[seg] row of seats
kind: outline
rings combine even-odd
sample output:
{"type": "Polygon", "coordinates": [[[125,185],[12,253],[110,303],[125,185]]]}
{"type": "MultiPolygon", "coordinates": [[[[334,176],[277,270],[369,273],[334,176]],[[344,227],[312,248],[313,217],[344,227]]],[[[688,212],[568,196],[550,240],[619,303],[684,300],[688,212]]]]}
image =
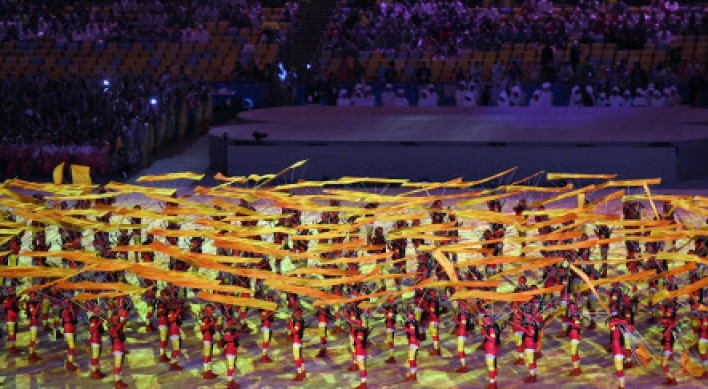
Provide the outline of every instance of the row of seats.
{"type": "MultiPolygon", "coordinates": [[[[502,59],[507,63],[514,61],[518,62],[524,69],[528,69],[532,64],[539,63],[540,59],[535,52],[523,52],[523,56],[517,53],[491,51],[483,52],[478,51],[473,53],[464,53],[457,58],[439,59],[433,59],[425,53],[418,59],[384,59],[380,56],[361,56],[358,60],[365,70],[365,79],[370,80],[382,77],[392,60],[399,75],[399,81],[407,82],[412,80],[416,71],[424,61],[431,70],[433,81],[438,82],[449,82],[455,80],[455,72],[461,67],[466,73],[477,60],[481,65],[483,77],[490,78],[493,64],[502,59]]],[[[613,50],[605,49],[601,51],[585,53],[590,55],[592,63],[602,69],[612,66],[625,59],[630,67],[638,61],[645,70],[660,64],[666,64],[668,57],[667,51],[646,49],[641,51],[613,50]]],[[[337,72],[341,65],[341,59],[333,59],[325,55],[320,60],[320,66],[327,72],[337,72]]],[[[689,62],[695,62],[705,65],[706,53],[691,53],[687,56],[684,50],[684,58],[689,62]]],[[[569,50],[555,53],[556,65],[567,63],[569,59],[569,50]]],[[[354,69],[354,59],[348,57],[345,61],[350,69],[354,69]]]]}
{"type": "Polygon", "coordinates": [[[238,61],[245,67],[253,59],[261,70],[266,63],[274,62],[280,49],[278,44],[258,43],[254,45],[238,45],[234,43],[226,45],[216,42],[205,45],[193,44],[162,44],[154,51],[139,50],[140,44],[134,44],[130,51],[80,51],[71,56],[68,51],[49,51],[47,55],[38,55],[16,50],[7,50],[10,46],[4,46],[0,52],[0,73],[18,76],[33,76],[40,71],[52,80],[70,75],[111,76],[118,74],[129,74],[134,75],[145,74],[156,75],[169,72],[176,76],[181,71],[209,82],[222,82],[231,80],[230,76],[238,61]]]}

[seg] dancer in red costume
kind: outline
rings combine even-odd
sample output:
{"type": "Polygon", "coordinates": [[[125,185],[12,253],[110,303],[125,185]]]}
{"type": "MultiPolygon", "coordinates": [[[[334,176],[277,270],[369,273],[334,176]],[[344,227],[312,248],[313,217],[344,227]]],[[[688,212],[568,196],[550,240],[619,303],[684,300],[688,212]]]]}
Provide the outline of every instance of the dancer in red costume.
{"type": "Polygon", "coordinates": [[[576,304],[574,302],[570,302],[568,306],[568,310],[566,314],[567,320],[566,320],[568,327],[567,332],[571,347],[571,356],[573,365],[573,369],[569,375],[572,376],[577,376],[581,374],[580,363],[580,359],[578,349],[581,338],[580,331],[583,328],[577,308],[576,304]]]}
{"type": "Polygon", "coordinates": [[[538,342],[539,330],[539,326],[536,320],[536,316],[530,313],[525,315],[525,320],[522,324],[523,338],[523,343],[526,361],[529,369],[529,376],[523,381],[526,383],[533,383],[537,382],[537,374],[536,351],[538,342]]]}
{"type": "Polygon", "coordinates": [[[354,334],[354,345],[356,357],[356,362],[358,366],[360,374],[361,379],[361,383],[356,389],[367,389],[367,384],[368,376],[366,367],[367,351],[366,351],[368,340],[369,331],[366,328],[360,327],[355,329],[354,334]]]}
{"type": "MultiPolygon", "coordinates": [[[[698,329],[697,333],[698,337],[698,350],[702,364],[708,370],[708,314],[705,312],[701,312],[696,315],[696,320],[698,329]]],[[[704,379],[708,379],[708,371],[707,371],[699,378],[704,379]]]]}
{"type": "Polygon", "coordinates": [[[624,318],[618,317],[612,317],[608,325],[609,327],[611,339],[611,350],[614,360],[615,367],[618,379],[619,387],[621,389],[625,387],[624,362],[625,355],[624,348],[624,331],[626,331],[627,322],[624,318]]]}
{"type": "Polygon", "coordinates": [[[292,332],[293,338],[292,342],[293,348],[293,356],[297,369],[297,373],[293,380],[294,381],[303,381],[306,377],[306,370],[304,364],[304,359],[302,355],[302,350],[305,326],[304,320],[302,316],[302,309],[296,308],[294,313],[294,317],[292,321],[292,332]]]}
{"type": "Polygon", "coordinates": [[[214,316],[214,304],[207,304],[204,309],[204,315],[201,320],[200,330],[203,336],[203,362],[204,368],[203,379],[215,379],[217,376],[213,374],[211,367],[213,348],[214,336],[216,320],[214,316]]]}
{"type": "Polygon", "coordinates": [[[386,340],[389,352],[389,358],[384,362],[387,364],[395,364],[394,349],[394,342],[396,325],[397,311],[396,306],[393,301],[393,298],[383,305],[383,310],[385,318],[386,334],[386,340]]]}
{"type": "Polygon", "coordinates": [[[92,316],[89,320],[89,334],[90,332],[89,342],[92,352],[91,365],[90,363],[91,371],[91,379],[102,379],[106,376],[100,371],[99,358],[101,353],[102,343],[102,335],[104,332],[104,320],[97,316],[92,316]]]}
{"type": "Polygon", "coordinates": [[[160,344],[159,345],[159,350],[160,354],[159,361],[163,363],[169,363],[170,361],[166,354],[166,349],[168,342],[168,336],[170,324],[168,319],[170,298],[169,294],[167,290],[163,290],[160,294],[161,298],[157,303],[157,308],[158,324],[160,344]]]}
{"type": "MultiPolygon", "coordinates": [[[[271,363],[272,361],[268,354],[268,349],[270,342],[272,339],[272,328],[273,322],[275,315],[275,311],[263,310],[261,312],[261,331],[263,334],[262,352],[261,361],[263,363],[271,363]]],[[[268,301],[274,301],[273,295],[269,295],[266,299],[268,301]]]]}
{"type": "Polygon", "coordinates": [[[233,327],[230,327],[225,330],[224,336],[225,348],[225,354],[227,361],[227,374],[228,382],[227,389],[238,389],[239,385],[234,380],[234,374],[238,352],[239,342],[239,338],[242,333],[233,327]]]}
{"type": "Polygon", "coordinates": [[[177,364],[181,346],[181,324],[182,320],[181,315],[182,312],[180,306],[175,306],[169,309],[168,314],[169,329],[168,332],[172,347],[172,351],[170,361],[170,371],[180,371],[184,369],[177,364]]]}
{"type": "Polygon", "coordinates": [[[42,302],[41,298],[37,297],[36,292],[32,291],[29,295],[29,301],[27,306],[30,323],[30,331],[29,356],[28,358],[30,362],[38,362],[42,360],[36,353],[36,347],[38,336],[38,332],[41,322],[41,312],[42,302]]]}
{"type": "Polygon", "coordinates": [[[465,373],[468,371],[466,363],[465,344],[473,325],[466,308],[466,304],[462,300],[460,303],[459,310],[454,317],[454,320],[456,324],[455,333],[457,336],[457,351],[461,366],[454,372],[461,373],[465,373]]]}
{"type": "Polygon", "coordinates": [[[481,329],[482,333],[485,338],[484,345],[485,359],[489,374],[489,379],[490,383],[487,389],[497,389],[497,378],[498,374],[497,363],[497,358],[499,350],[501,331],[497,324],[493,322],[491,316],[485,315],[482,320],[483,325],[481,329]]]}
{"type": "Polygon", "coordinates": [[[20,310],[19,306],[19,302],[13,288],[9,287],[6,291],[6,295],[2,304],[5,311],[5,316],[6,326],[8,333],[9,353],[14,355],[20,353],[16,346],[16,333],[20,310]]]}
{"type": "Polygon", "coordinates": [[[675,340],[675,336],[674,331],[678,323],[676,315],[676,311],[673,303],[670,303],[665,306],[663,316],[661,319],[661,323],[663,327],[662,337],[663,353],[661,361],[661,366],[667,377],[663,384],[665,386],[677,386],[677,380],[669,369],[668,363],[672,356],[674,351],[673,349],[675,340]]]}
{"type": "Polygon", "coordinates": [[[75,371],[79,368],[74,364],[75,342],[75,335],[77,323],[77,314],[71,301],[68,298],[64,300],[65,307],[61,315],[63,324],[64,336],[68,347],[67,356],[66,369],[69,371],[75,371]]]}
{"type": "Polygon", "coordinates": [[[404,328],[408,335],[409,351],[408,356],[409,368],[410,372],[405,381],[409,382],[413,382],[417,381],[417,356],[420,345],[420,340],[419,325],[414,314],[408,313],[404,328]]]}
{"type": "Polygon", "coordinates": [[[440,356],[441,354],[439,342],[439,329],[441,318],[441,310],[440,303],[435,290],[429,290],[428,302],[426,305],[428,316],[428,321],[430,325],[430,330],[433,341],[434,350],[428,354],[431,356],[440,356]]]}
{"type": "Polygon", "coordinates": [[[329,319],[331,315],[328,307],[317,307],[318,332],[320,339],[321,348],[315,357],[322,358],[326,357],[327,353],[327,327],[329,319]]]}
{"type": "Polygon", "coordinates": [[[125,352],[126,354],[125,342],[126,338],[124,328],[127,322],[128,321],[121,321],[118,315],[114,315],[111,319],[111,324],[109,330],[109,335],[112,340],[112,350],[114,357],[114,372],[115,388],[120,389],[128,388],[126,384],[122,382],[122,369],[125,352]]]}

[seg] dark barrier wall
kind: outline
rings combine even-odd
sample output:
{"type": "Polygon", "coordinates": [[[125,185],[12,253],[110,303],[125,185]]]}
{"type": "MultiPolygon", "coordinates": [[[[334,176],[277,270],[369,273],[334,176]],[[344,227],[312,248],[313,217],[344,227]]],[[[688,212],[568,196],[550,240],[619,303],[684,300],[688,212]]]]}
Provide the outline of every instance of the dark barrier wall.
{"type": "MultiPolygon", "coordinates": [[[[268,142],[260,145],[244,142],[231,142],[228,149],[228,175],[264,174],[279,170],[299,160],[308,159],[307,167],[298,171],[298,178],[316,180],[346,176],[369,176],[443,181],[460,177],[471,179],[488,176],[512,167],[519,167],[517,179],[542,170],[549,171],[595,173],[616,173],[625,179],[655,177],[662,177],[665,183],[676,182],[679,159],[676,146],[669,144],[585,144],[563,143],[528,144],[518,143],[453,143],[431,142],[423,143],[367,142],[318,143],[296,142],[268,142]]],[[[212,158],[212,167],[219,171],[224,161],[217,156],[212,158]]],[[[217,149],[223,140],[219,137],[212,136],[213,149],[217,149]]],[[[694,154],[693,158],[684,157],[687,162],[701,157],[694,154]]]]}

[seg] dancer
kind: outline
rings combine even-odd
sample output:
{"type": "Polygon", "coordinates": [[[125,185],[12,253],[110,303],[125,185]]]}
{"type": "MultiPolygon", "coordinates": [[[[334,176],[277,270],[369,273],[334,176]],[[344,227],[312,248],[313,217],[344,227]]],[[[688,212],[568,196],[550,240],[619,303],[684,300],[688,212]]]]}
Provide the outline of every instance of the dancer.
{"type": "Polygon", "coordinates": [[[676,386],[677,382],[676,379],[668,367],[668,363],[673,354],[673,348],[675,340],[675,336],[674,331],[678,322],[674,305],[671,303],[665,307],[663,316],[661,320],[661,324],[663,327],[662,337],[663,351],[661,362],[661,366],[667,377],[663,384],[665,386],[676,386]]]}
{"type": "Polygon", "coordinates": [[[384,314],[385,318],[386,334],[386,340],[389,352],[389,358],[384,362],[387,364],[395,364],[394,347],[394,343],[396,324],[397,313],[396,306],[393,299],[389,299],[389,300],[383,307],[384,314]]]}
{"type": "Polygon", "coordinates": [[[489,373],[489,379],[490,383],[487,389],[497,389],[497,378],[498,374],[497,367],[497,359],[499,346],[501,342],[501,331],[497,324],[493,322],[492,318],[488,315],[485,315],[482,320],[483,327],[481,328],[482,333],[485,338],[484,346],[486,363],[489,373]]]}
{"type": "Polygon", "coordinates": [[[112,350],[114,357],[114,372],[115,388],[120,389],[128,388],[126,384],[122,382],[122,370],[124,355],[126,351],[125,346],[125,335],[124,328],[127,322],[128,321],[121,321],[117,315],[114,315],[111,319],[111,324],[109,330],[109,335],[112,340],[112,350]]]}
{"type": "Polygon", "coordinates": [[[467,373],[466,357],[464,348],[466,340],[469,335],[472,325],[473,324],[469,317],[466,307],[466,303],[462,301],[460,303],[459,310],[454,318],[456,324],[457,346],[457,351],[461,366],[454,372],[461,373],[467,373]]]}
{"type": "Polygon", "coordinates": [[[73,303],[67,298],[64,301],[65,307],[62,312],[62,316],[64,335],[68,348],[67,353],[67,360],[65,368],[69,371],[77,371],[78,367],[74,364],[75,342],[75,335],[77,323],[77,315],[74,309],[73,303]]]}
{"type": "Polygon", "coordinates": [[[6,290],[6,294],[2,305],[6,315],[5,320],[8,333],[8,340],[9,346],[8,353],[14,355],[20,353],[16,346],[16,332],[20,309],[18,300],[13,287],[8,287],[6,290]]]}
{"type": "Polygon", "coordinates": [[[204,309],[204,316],[202,317],[200,329],[203,336],[203,360],[204,368],[203,379],[215,379],[217,376],[213,374],[211,367],[212,356],[213,352],[213,344],[216,320],[214,317],[214,304],[207,304],[204,309]]]}
{"type": "Polygon", "coordinates": [[[172,351],[170,361],[170,371],[180,371],[184,369],[178,365],[178,357],[180,352],[181,344],[181,308],[177,304],[168,310],[169,334],[169,338],[172,344],[172,351]]]}
{"type": "Polygon", "coordinates": [[[97,316],[92,316],[89,320],[89,331],[90,335],[89,342],[92,350],[91,367],[91,379],[103,379],[106,375],[100,371],[99,361],[102,345],[102,335],[104,331],[103,323],[104,325],[104,320],[97,316]]]}
{"type": "MultiPolygon", "coordinates": [[[[261,363],[271,363],[272,361],[268,354],[268,349],[270,342],[272,338],[272,331],[273,319],[275,316],[275,311],[264,310],[261,311],[261,331],[263,334],[262,350],[261,363]]],[[[269,295],[266,300],[271,302],[275,300],[272,295],[269,295]]]]}
{"type": "Polygon", "coordinates": [[[29,295],[29,301],[27,305],[30,324],[30,333],[29,354],[28,358],[30,362],[38,362],[42,360],[36,353],[36,347],[38,336],[38,332],[41,322],[41,314],[42,300],[38,298],[36,292],[32,291],[29,295]]]}
{"type": "Polygon", "coordinates": [[[417,381],[417,356],[420,345],[420,340],[419,325],[414,313],[408,313],[404,328],[408,335],[409,348],[408,359],[410,372],[405,381],[408,382],[413,382],[417,381]]]}
{"type": "Polygon", "coordinates": [[[368,378],[366,366],[367,352],[366,350],[368,341],[369,330],[363,327],[360,327],[355,330],[354,344],[356,357],[357,366],[358,364],[361,379],[361,383],[356,389],[367,389],[367,382],[368,378]]]}
{"type": "Polygon", "coordinates": [[[239,385],[234,382],[234,374],[239,344],[240,331],[233,327],[228,327],[225,331],[224,335],[225,349],[225,354],[227,361],[227,374],[228,382],[227,389],[238,389],[239,385]]]}
{"type": "Polygon", "coordinates": [[[306,372],[304,364],[304,359],[302,356],[302,349],[304,336],[305,324],[302,314],[302,310],[299,308],[295,308],[294,317],[292,321],[292,330],[293,336],[292,340],[293,350],[293,356],[297,369],[297,373],[293,380],[294,381],[303,381],[306,377],[306,372]]]}
{"type": "Polygon", "coordinates": [[[570,340],[571,350],[571,356],[573,365],[573,369],[569,374],[569,376],[577,376],[581,374],[580,363],[580,359],[578,349],[581,338],[580,331],[583,327],[575,302],[569,302],[567,314],[566,312],[568,327],[568,336],[570,340]]]}
{"type": "Polygon", "coordinates": [[[525,315],[525,322],[522,323],[523,339],[524,351],[529,370],[529,376],[523,381],[526,383],[533,383],[537,382],[537,373],[536,352],[538,340],[539,325],[536,321],[536,316],[530,313],[525,315]]]}

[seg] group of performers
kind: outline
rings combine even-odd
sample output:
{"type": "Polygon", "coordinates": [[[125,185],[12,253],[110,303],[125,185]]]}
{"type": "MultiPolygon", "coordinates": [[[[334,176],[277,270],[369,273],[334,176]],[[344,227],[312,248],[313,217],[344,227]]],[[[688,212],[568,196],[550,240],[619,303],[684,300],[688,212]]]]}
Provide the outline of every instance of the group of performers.
{"type": "MultiPolygon", "coordinates": [[[[404,333],[408,348],[406,382],[417,382],[419,350],[428,346],[430,358],[441,357],[441,327],[452,328],[451,335],[456,339],[459,375],[471,371],[466,352],[469,339],[479,334],[476,350],[484,354],[490,389],[496,388],[501,367],[498,363],[504,337],[511,337],[516,345],[514,365],[525,365],[529,371],[522,381],[530,384],[539,381],[537,370],[546,327],[559,318],[563,329],[554,336],[569,341],[569,376],[583,375],[579,346],[586,331],[607,331],[607,349],[614,362],[619,388],[625,387],[625,370],[641,364],[644,359],[637,348],[647,344],[642,334],[649,324],[661,326],[661,366],[666,376],[664,386],[676,386],[678,380],[669,365],[679,343],[681,351],[698,352],[701,364],[708,368],[708,313],[704,304],[708,288],[698,288],[685,297],[673,297],[657,302],[650,297],[706,280],[706,266],[700,263],[684,274],[670,274],[668,263],[651,256],[676,247],[677,242],[666,243],[625,241],[628,274],[652,269],[660,276],[644,286],[642,281],[599,282],[625,273],[609,259],[610,243],[600,244],[598,254],[586,247],[566,249],[566,245],[595,238],[607,241],[614,230],[599,223],[589,232],[588,225],[554,224],[548,215],[526,216],[528,211],[544,211],[542,206],[532,210],[523,197],[508,206],[497,198],[486,203],[489,212],[504,213],[506,209],[524,219],[524,225],[538,224],[537,235],[548,235],[578,231],[577,238],[546,240],[540,258],[560,258],[559,262],[519,274],[505,272],[503,262],[480,265],[462,263],[455,251],[444,254],[454,266],[455,282],[429,249],[456,242],[467,225],[439,200],[431,203],[429,219],[402,220],[361,227],[351,235],[366,234],[369,254],[391,254],[378,263],[393,277],[342,283],[333,282],[321,289],[342,300],[331,304],[313,304],[309,296],[277,289],[260,278],[220,271],[216,277],[222,285],[239,286],[250,290],[239,297],[261,299],[289,312],[285,331],[293,349],[294,381],[308,380],[306,354],[303,349],[311,322],[316,321],[320,347],[314,358],[329,356],[328,339],[348,331],[352,362],[348,370],[360,373],[360,389],[367,387],[372,331],[380,319],[385,329],[386,364],[397,364],[394,353],[397,337],[404,333]],[[455,293],[469,289],[492,292],[500,283],[474,287],[495,280],[513,285],[514,293],[530,297],[505,301],[481,298],[455,299],[455,293]],[[407,238],[391,233],[430,224],[442,226],[428,241],[422,237],[407,238]],[[681,333],[679,318],[689,316],[694,336],[681,333]],[[600,286],[589,289],[577,269],[600,286]],[[646,322],[637,321],[643,311],[650,312],[646,322]],[[426,287],[431,280],[442,284],[426,287]],[[603,317],[603,304],[610,309],[603,317]]],[[[169,366],[170,371],[181,371],[180,352],[184,339],[184,323],[196,323],[203,343],[203,379],[217,379],[212,369],[215,346],[226,359],[228,388],[237,388],[235,369],[241,340],[256,336],[249,313],[258,312],[262,354],[259,363],[272,363],[268,350],[277,324],[276,311],[198,299],[193,289],[137,276],[142,293],[84,300],[49,278],[8,277],[3,280],[2,305],[6,331],[2,336],[9,354],[18,356],[17,334],[27,321],[30,340],[26,357],[34,364],[45,358],[37,346],[40,330],[66,343],[66,370],[73,372],[79,368],[75,356],[77,327],[85,326],[89,333],[91,378],[104,379],[99,360],[108,336],[113,357],[115,388],[127,388],[122,379],[127,327],[159,333],[159,361],[169,366]],[[147,305],[146,315],[137,313],[138,302],[147,305]],[[201,313],[192,315],[191,305],[201,303],[201,313]]],[[[85,231],[62,224],[52,238],[53,227],[41,220],[30,220],[5,212],[4,223],[27,223],[32,227],[9,238],[0,249],[4,268],[18,266],[23,252],[94,250],[102,258],[149,264],[160,262],[154,251],[129,251],[128,247],[147,246],[156,241],[194,253],[204,253],[210,240],[200,236],[183,237],[181,223],[169,221],[165,230],[175,231],[175,236],[156,236],[143,226],[144,218],[132,217],[135,228],[124,227],[115,231],[85,231]]],[[[290,234],[279,232],[249,236],[250,240],[271,242],[293,253],[305,253],[312,245],[344,244],[349,238],[326,234],[344,224],[357,224],[357,215],[345,219],[339,211],[327,210],[319,215],[321,239],[296,239],[290,234]]],[[[505,244],[507,235],[523,238],[534,231],[515,231],[513,226],[495,222],[481,223],[482,259],[509,256],[512,248],[505,244]]],[[[333,252],[319,251],[323,261],[291,260],[293,268],[320,268],[344,274],[360,274],[364,265],[354,259],[362,253],[346,248],[333,252]],[[345,259],[331,265],[327,261],[345,259]]],[[[213,245],[215,255],[253,259],[233,266],[285,275],[283,258],[213,245]]],[[[61,210],[116,209],[110,198],[57,202],[35,195],[34,203],[61,210]]],[[[224,221],[228,206],[216,206],[221,214],[212,217],[214,222],[255,229],[260,222],[247,216],[257,213],[255,206],[242,199],[231,214],[242,221],[224,221]]],[[[126,271],[82,273],[69,279],[76,284],[93,281],[127,283],[126,271]]],[[[304,223],[302,210],[282,208],[283,215],[274,225],[296,229],[304,223]]],[[[623,203],[623,221],[653,218],[637,200],[623,203]]],[[[82,268],[84,264],[65,259],[59,262],[42,256],[32,258],[32,266],[82,268]]],[[[167,256],[166,267],[175,273],[199,271],[191,262],[167,256]]],[[[690,241],[689,253],[701,258],[708,256],[705,238],[697,236],[690,241]]],[[[108,223],[117,216],[109,212],[83,218],[108,223]]],[[[659,218],[676,222],[668,205],[659,218]]],[[[380,204],[368,203],[365,208],[375,215],[380,204]]],[[[342,205],[334,199],[328,204],[332,210],[342,205]]],[[[179,201],[163,206],[180,208],[179,201]]],[[[705,369],[699,379],[708,379],[705,369]]],[[[326,274],[324,280],[336,279],[326,274]]]]}

